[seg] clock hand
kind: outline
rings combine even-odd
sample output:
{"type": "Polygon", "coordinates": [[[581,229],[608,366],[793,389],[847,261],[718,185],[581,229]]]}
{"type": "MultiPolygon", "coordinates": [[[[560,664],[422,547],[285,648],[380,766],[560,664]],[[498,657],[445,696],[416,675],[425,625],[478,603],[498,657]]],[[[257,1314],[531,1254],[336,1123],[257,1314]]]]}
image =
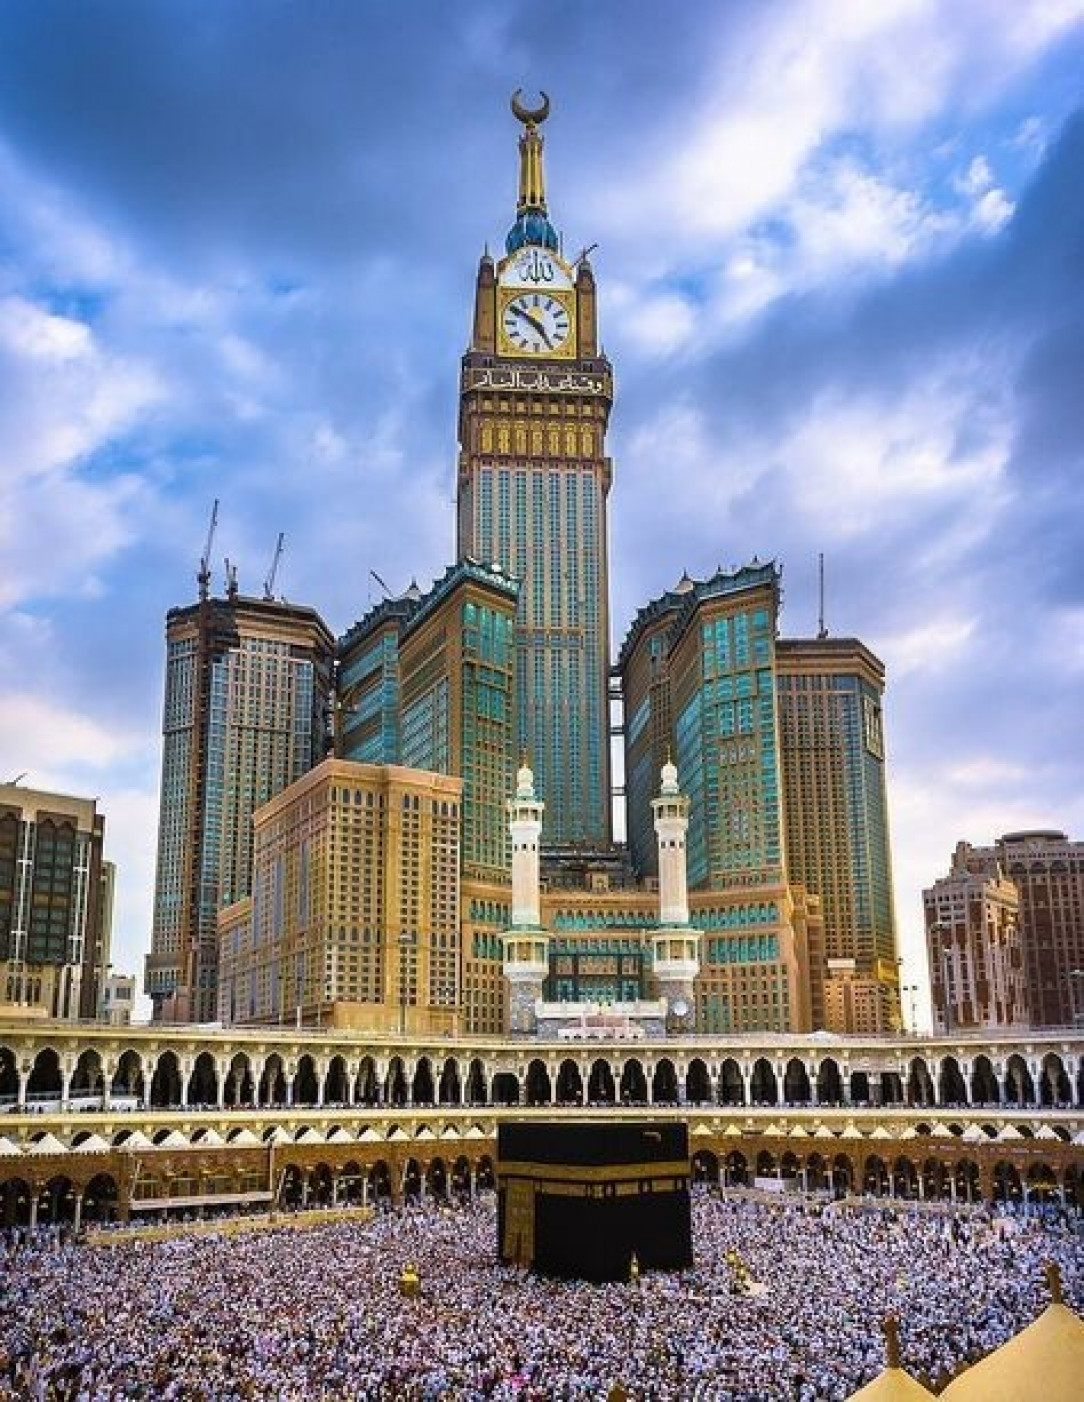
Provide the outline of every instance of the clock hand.
{"type": "Polygon", "coordinates": [[[514,305],[513,309],[520,318],[528,323],[542,338],[548,348],[553,349],[553,343],[543,322],[539,320],[521,307],[514,305]]]}
{"type": "Polygon", "coordinates": [[[545,337],[547,333],[544,324],[532,315],[525,309],[517,305],[513,305],[513,310],[520,318],[528,323],[536,332],[545,337]]]}

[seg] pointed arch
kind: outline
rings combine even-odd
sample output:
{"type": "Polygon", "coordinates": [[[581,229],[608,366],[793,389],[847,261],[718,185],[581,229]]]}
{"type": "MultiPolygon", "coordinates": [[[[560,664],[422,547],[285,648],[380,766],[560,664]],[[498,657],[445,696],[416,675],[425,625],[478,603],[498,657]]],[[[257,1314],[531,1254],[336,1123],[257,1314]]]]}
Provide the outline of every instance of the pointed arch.
{"type": "Polygon", "coordinates": [[[354,1103],[369,1106],[374,1106],[380,1103],[381,1088],[374,1057],[367,1055],[361,1058],[355,1080],[354,1103]]]}
{"type": "Polygon", "coordinates": [[[754,1062],[750,1084],[750,1100],[753,1105],[761,1104],[778,1105],[778,1084],[776,1074],[770,1062],[765,1057],[760,1057],[754,1062]]]}
{"type": "Polygon", "coordinates": [[[619,1091],[622,1104],[631,1105],[645,1105],[648,1100],[648,1089],[645,1071],[641,1061],[636,1057],[627,1059],[622,1068],[619,1091]]]}
{"type": "Polygon", "coordinates": [[[258,1102],[261,1107],[283,1106],[287,1099],[287,1085],[282,1057],[277,1053],[271,1053],[266,1060],[259,1079],[258,1092],[258,1102]]]}
{"type": "Polygon", "coordinates": [[[155,1108],[175,1108],[183,1105],[183,1090],[178,1057],[171,1049],[161,1053],[156,1061],[151,1083],[150,1100],[151,1106],[155,1108]]]}
{"type": "Polygon", "coordinates": [[[721,1069],[719,1083],[719,1095],[720,1103],[726,1105],[743,1105],[745,1101],[745,1084],[739,1063],[735,1058],[729,1057],[724,1060],[721,1069]]]}
{"type": "Polygon", "coordinates": [[[1039,1101],[1042,1106],[1053,1108],[1066,1108],[1072,1105],[1072,1090],[1063,1059],[1058,1053],[1051,1051],[1044,1056],[1041,1069],[1039,1101]]]}
{"type": "Polygon", "coordinates": [[[351,1080],[344,1055],[336,1054],[330,1059],[324,1080],[323,1093],[323,1103],[327,1106],[348,1106],[351,1102],[351,1080]]]}
{"type": "Polygon", "coordinates": [[[974,1059],[971,1077],[971,1103],[976,1106],[997,1106],[1000,1102],[1000,1090],[991,1059],[986,1054],[980,1054],[974,1059]]]}
{"type": "Polygon", "coordinates": [[[435,1086],[431,1063],[428,1057],[424,1056],[417,1061],[412,1083],[412,1103],[416,1105],[432,1105],[435,1101],[435,1086]]]}
{"type": "Polygon", "coordinates": [[[784,1075],[784,1102],[789,1105],[798,1105],[809,1104],[812,1098],[812,1089],[807,1069],[801,1058],[793,1057],[788,1060],[784,1075]]]}
{"type": "Polygon", "coordinates": [[[679,1100],[677,1073],[673,1061],[668,1057],[662,1057],[656,1065],[652,1078],[652,1101],[658,1104],[677,1104],[679,1100]]]}
{"type": "Polygon", "coordinates": [[[203,1051],[196,1057],[188,1083],[185,1100],[189,1107],[217,1107],[219,1081],[217,1067],[213,1056],[207,1051],[203,1051]]]}
{"type": "Polygon", "coordinates": [[[466,1091],[466,1101],[468,1105],[487,1105],[487,1079],[484,1065],[480,1058],[476,1057],[471,1060],[469,1067],[466,1091]]]}
{"type": "Polygon", "coordinates": [[[843,1081],[838,1061],[831,1057],[826,1057],[819,1063],[816,1080],[816,1099],[820,1105],[842,1105],[844,1100],[843,1081]]]}
{"type": "Polygon", "coordinates": [[[959,1062],[955,1056],[947,1055],[942,1058],[938,1078],[938,1103],[943,1107],[964,1106],[968,1104],[967,1088],[959,1062]]]}
{"type": "Polygon", "coordinates": [[[34,1059],[26,1087],[28,1100],[59,1100],[62,1093],[62,1082],[59,1057],[55,1049],[50,1046],[39,1049],[34,1059]]]}
{"type": "Polygon", "coordinates": [[[589,1104],[615,1104],[616,1092],[612,1068],[606,1059],[601,1057],[595,1059],[590,1069],[587,1096],[589,1104]]]}
{"type": "Polygon", "coordinates": [[[391,1058],[385,1080],[384,1097],[384,1104],[398,1106],[404,1106],[408,1103],[409,1093],[409,1087],[402,1058],[397,1055],[391,1058]]]}
{"type": "Polygon", "coordinates": [[[907,1086],[907,1103],[913,1107],[933,1107],[936,1103],[936,1092],[927,1061],[924,1057],[914,1056],[910,1063],[907,1086]]]}
{"type": "Polygon", "coordinates": [[[690,1062],[686,1073],[685,1082],[686,1102],[693,1104],[710,1104],[713,1100],[711,1078],[706,1062],[701,1057],[694,1057],[690,1062]]]}
{"type": "Polygon", "coordinates": [[[529,1064],[526,1079],[526,1102],[528,1106],[549,1105],[552,1100],[552,1086],[549,1072],[544,1062],[539,1058],[533,1058],[529,1064]]]}
{"type": "Polygon", "coordinates": [[[441,1072],[438,1089],[438,1100],[440,1105],[457,1106],[462,1103],[462,1089],[458,1061],[450,1056],[445,1059],[441,1072]]]}
{"type": "Polygon", "coordinates": [[[1013,1053],[1008,1059],[1006,1066],[1006,1076],[1005,1101],[1006,1105],[1030,1106],[1036,1103],[1036,1094],[1034,1080],[1025,1060],[1019,1053],[1013,1053]]]}
{"type": "Polygon", "coordinates": [[[558,1072],[556,1096],[557,1104],[570,1105],[568,1104],[582,1105],[584,1100],[584,1090],[582,1076],[578,1065],[572,1058],[567,1058],[561,1062],[558,1072]]]}
{"type": "Polygon", "coordinates": [[[97,1049],[89,1048],[80,1053],[75,1065],[69,1085],[69,1098],[100,1099],[104,1092],[104,1075],[101,1057],[97,1049]]]}

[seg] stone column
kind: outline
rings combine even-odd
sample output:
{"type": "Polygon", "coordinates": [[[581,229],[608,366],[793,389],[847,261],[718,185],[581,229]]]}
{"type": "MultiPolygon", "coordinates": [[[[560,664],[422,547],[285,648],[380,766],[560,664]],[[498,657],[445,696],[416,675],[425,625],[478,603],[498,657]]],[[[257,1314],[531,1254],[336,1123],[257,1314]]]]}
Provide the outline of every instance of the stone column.
{"type": "Polygon", "coordinates": [[[144,1110],[150,1109],[153,1078],[157,1057],[152,1053],[141,1058],[142,1078],[142,1093],[139,1098],[139,1109],[144,1110]]]}
{"type": "Polygon", "coordinates": [[[113,1055],[102,1058],[102,1108],[107,1112],[111,1107],[112,1083],[119,1066],[119,1057],[113,1055]]]}
{"type": "Polygon", "coordinates": [[[71,1109],[70,1094],[71,1082],[74,1076],[75,1064],[70,1058],[65,1058],[60,1065],[61,1086],[60,1107],[62,1112],[67,1112],[71,1109]]]}

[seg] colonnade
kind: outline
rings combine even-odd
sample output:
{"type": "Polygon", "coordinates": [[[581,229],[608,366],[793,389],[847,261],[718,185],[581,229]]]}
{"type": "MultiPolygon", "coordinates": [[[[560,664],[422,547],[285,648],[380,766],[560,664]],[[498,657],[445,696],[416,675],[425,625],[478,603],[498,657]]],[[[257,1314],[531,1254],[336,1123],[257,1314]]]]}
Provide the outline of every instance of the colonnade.
{"type": "Polygon", "coordinates": [[[979,1051],[899,1051],[855,1058],[846,1049],[818,1055],[744,1049],[730,1055],[675,1046],[674,1050],[513,1045],[499,1050],[423,1052],[237,1049],[53,1047],[22,1048],[0,1044],[0,1110],[78,1109],[281,1106],[678,1104],[944,1107],[1084,1107],[1084,1054],[1059,1050],[1028,1049],[998,1056],[979,1051]]]}

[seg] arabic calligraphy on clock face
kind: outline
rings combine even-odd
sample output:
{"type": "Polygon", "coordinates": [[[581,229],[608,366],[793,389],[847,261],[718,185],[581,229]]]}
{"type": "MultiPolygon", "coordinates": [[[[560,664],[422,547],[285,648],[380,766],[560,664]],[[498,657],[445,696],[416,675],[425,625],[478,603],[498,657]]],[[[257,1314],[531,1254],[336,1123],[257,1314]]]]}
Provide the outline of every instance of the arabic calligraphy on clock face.
{"type": "Polygon", "coordinates": [[[505,266],[500,279],[503,286],[543,289],[569,289],[573,285],[570,273],[561,260],[549,251],[535,247],[521,249],[505,266]]]}

